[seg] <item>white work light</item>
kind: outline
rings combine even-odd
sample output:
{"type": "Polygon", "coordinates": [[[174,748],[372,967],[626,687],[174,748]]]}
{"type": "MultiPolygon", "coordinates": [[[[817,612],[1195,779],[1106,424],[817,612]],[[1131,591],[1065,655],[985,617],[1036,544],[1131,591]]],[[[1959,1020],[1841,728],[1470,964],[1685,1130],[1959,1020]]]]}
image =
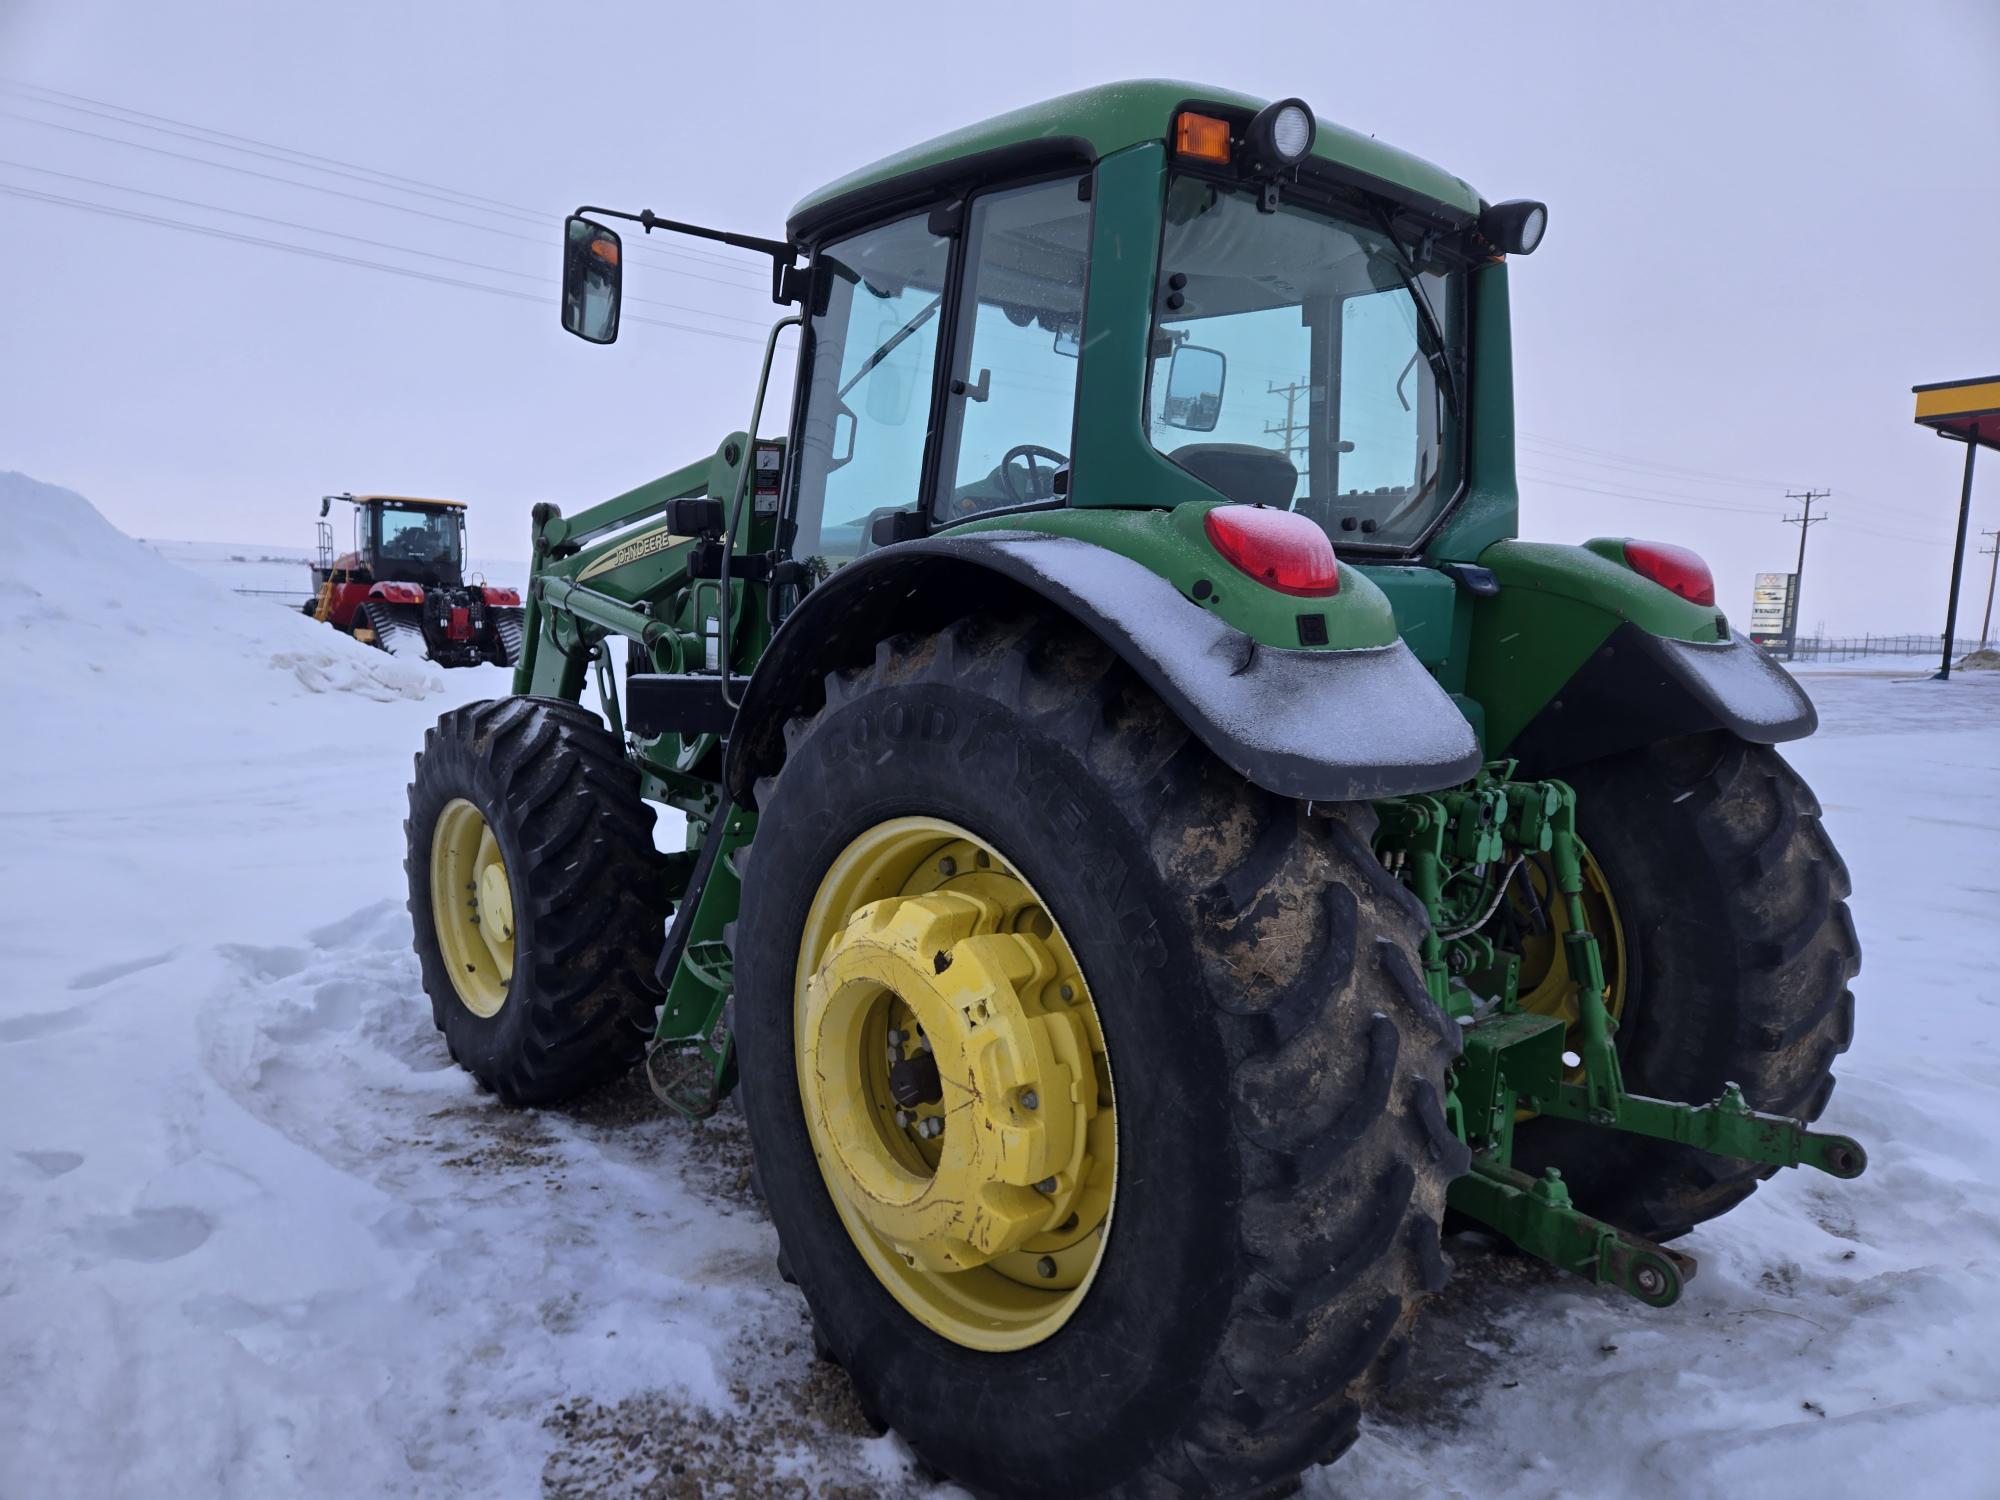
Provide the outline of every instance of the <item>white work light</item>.
{"type": "Polygon", "coordinates": [[[1252,152],[1259,164],[1269,169],[1282,169],[1296,166],[1310,151],[1317,130],[1312,110],[1301,100],[1295,98],[1277,101],[1267,106],[1254,117],[1246,133],[1252,152]]]}
{"type": "Polygon", "coordinates": [[[1489,243],[1505,254],[1528,254],[1536,249],[1545,233],[1547,225],[1547,209],[1545,204],[1530,200],[1513,200],[1486,207],[1479,217],[1480,232],[1489,243]]]}

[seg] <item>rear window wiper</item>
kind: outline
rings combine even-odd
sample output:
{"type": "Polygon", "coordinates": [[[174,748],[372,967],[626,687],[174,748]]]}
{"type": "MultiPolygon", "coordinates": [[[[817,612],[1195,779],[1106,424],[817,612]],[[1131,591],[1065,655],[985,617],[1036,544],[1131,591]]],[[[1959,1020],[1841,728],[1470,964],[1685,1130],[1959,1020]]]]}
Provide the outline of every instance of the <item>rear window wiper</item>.
{"type": "Polygon", "coordinates": [[[1422,273],[1410,251],[1397,235],[1388,213],[1377,210],[1384,234],[1396,254],[1391,263],[1398,277],[1418,308],[1429,336],[1429,348],[1423,348],[1426,341],[1420,337],[1419,343],[1432,370],[1444,386],[1453,411],[1462,413],[1457,382],[1457,373],[1451,362],[1442,325],[1422,280],[1422,273]]]}

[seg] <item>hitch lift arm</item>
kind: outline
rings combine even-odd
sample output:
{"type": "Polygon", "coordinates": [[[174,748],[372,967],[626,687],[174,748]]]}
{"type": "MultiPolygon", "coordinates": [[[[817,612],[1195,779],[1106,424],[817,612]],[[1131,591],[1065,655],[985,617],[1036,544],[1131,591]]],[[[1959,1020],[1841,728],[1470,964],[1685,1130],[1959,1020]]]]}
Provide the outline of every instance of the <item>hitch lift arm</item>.
{"type": "Polygon", "coordinates": [[[1449,1206],[1497,1231],[1531,1254],[1659,1307],[1671,1306],[1696,1269],[1694,1260],[1580,1211],[1554,1168],[1538,1181],[1512,1167],[1515,1122],[1523,1110],[1692,1146],[1715,1154],[1777,1166],[1810,1166],[1841,1179],[1857,1177],[1867,1168],[1866,1152],[1850,1137],[1813,1131],[1799,1120],[1751,1109],[1734,1082],[1716,1100],[1698,1105],[1629,1093],[1619,1065],[1601,952],[1585,908],[1574,793],[1564,782],[1513,782],[1510,762],[1489,766],[1468,788],[1382,802],[1378,851],[1387,866],[1406,880],[1432,918],[1422,944],[1423,973],[1431,998],[1462,1027],[1464,1050],[1452,1078],[1446,1114],[1474,1154],[1471,1169],[1448,1189],[1449,1206]],[[1567,923],[1563,941],[1576,992],[1575,1052],[1566,1054],[1563,1018],[1526,1011],[1517,1001],[1517,965],[1480,932],[1499,900],[1467,916],[1446,895],[1446,874],[1453,866],[1502,867],[1501,898],[1519,860],[1545,853],[1567,923]],[[1481,999],[1465,981],[1475,974],[1499,994],[1481,999]],[[1582,1082],[1566,1081],[1565,1067],[1581,1068],[1582,1082]]]}

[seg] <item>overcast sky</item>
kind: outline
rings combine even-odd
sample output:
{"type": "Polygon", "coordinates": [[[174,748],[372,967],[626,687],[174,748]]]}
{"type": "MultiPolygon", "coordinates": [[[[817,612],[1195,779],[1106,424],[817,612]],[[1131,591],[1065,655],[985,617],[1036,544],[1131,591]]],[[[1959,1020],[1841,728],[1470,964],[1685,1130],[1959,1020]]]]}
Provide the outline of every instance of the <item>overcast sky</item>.
{"type": "MultiPolygon", "coordinates": [[[[777,235],[793,201],[849,168],[947,128],[1093,82],[1158,74],[1309,100],[1321,114],[1442,163],[1494,200],[1531,195],[1552,205],[1547,242],[1512,274],[1525,534],[1553,541],[1636,534],[1693,544],[1715,563],[1725,608],[1746,622],[1751,573],[1791,567],[1786,488],[1833,490],[1810,546],[1804,619],[1835,631],[1940,629],[1963,450],[1913,426],[1911,384],[2000,373],[2000,4],[1543,5],[947,5],[785,6],[548,5],[0,0],[0,464],[78,489],[133,535],[307,545],[322,492],[369,489],[467,498],[475,555],[525,556],[528,506],[548,498],[573,511],[702,454],[746,418],[769,304],[758,261],[679,240],[633,259],[629,311],[713,332],[632,324],[609,350],[567,339],[555,320],[558,217],[585,200],[777,235]],[[382,172],[459,195],[392,190],[382,172]]],[[[1992,455],[1976,496],[1974,528],[2000,528],[2000,454],[1992,455]]],[[[1987,559],[1966,569],[1975,632],[1987,559]]]]}

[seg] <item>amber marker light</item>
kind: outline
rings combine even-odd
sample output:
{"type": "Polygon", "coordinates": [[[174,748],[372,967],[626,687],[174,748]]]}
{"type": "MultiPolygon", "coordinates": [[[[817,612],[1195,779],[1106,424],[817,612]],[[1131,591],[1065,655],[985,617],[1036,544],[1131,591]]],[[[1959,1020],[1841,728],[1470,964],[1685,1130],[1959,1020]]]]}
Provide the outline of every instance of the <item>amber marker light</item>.
{"type": "Polygon", "coordinates": [[[1191,112],[1183,112],[1177,117],[1175,142],[1177,155],[1226,165],[1230,159],[1230,126],[1226,120],[1191,112]]]}

